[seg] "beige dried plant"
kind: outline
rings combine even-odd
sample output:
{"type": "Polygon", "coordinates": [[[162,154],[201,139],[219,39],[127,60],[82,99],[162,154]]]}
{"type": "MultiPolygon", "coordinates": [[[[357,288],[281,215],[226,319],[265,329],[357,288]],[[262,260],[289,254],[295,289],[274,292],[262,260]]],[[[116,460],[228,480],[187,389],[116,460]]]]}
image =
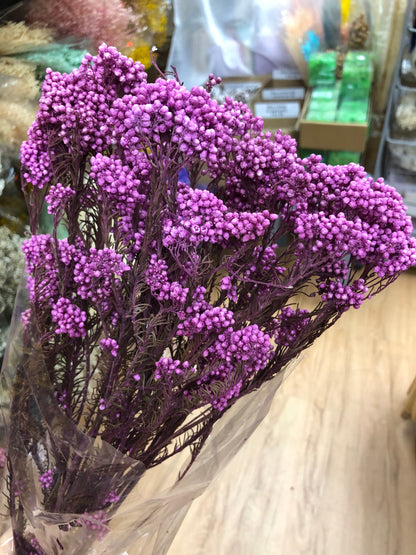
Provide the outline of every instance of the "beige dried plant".
{"type": "Polygon", "coordinates": [[[34,27],[26,25],[24,22],[8,22],[6,25],[0,26],[0,55],[3,56],[17,54],[52,42],[53,38],[52,30],[41,27],[34,27]]]}
{"type": "Polygon", "coordinates": [[[0,57],[0,99],[10,98],[15,99],[34,100],[39,96],[40,90],[40,85],[35,76],[35,66],[12,57],[0,57]]]}
{"type": "Polygon", "coordinates": [[[10,147],[17,149],[20,147],[21,142],[27,138],[27,130],[33,122],[35,118],[37,109],[36,105],[29,102],[24,103],[5,100],[0,100],[0,142],[6,144],[10,147]]]}

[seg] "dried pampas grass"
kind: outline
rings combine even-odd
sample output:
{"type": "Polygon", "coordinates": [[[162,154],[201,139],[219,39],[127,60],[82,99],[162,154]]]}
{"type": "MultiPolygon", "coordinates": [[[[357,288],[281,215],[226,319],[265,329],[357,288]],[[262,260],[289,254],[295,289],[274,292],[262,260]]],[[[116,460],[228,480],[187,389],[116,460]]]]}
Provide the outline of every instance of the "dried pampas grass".
{"type": "Polygon", "coordinates": [[[125,48],[131,37],[131,31],[137,31],[137,19],[132,9],[125,6],[121,0],[61,0],[57,2],[53,0],[33,0],[29,3],[25,21],[30,24],[44,25],[56,32],[59,38],[70,37],[91,39],[96,47],[103,42],[122,48],[125,48]]]}
{"type": "Polygon", "coordinates": [[[34,100],[39,96],[40,90],[40,86],[35,76],[35,68],[33,65],[26,63],[14,58],[1,57],[0,60],[0,98],[9,98],[29,100],[34,100]]]}
{"type": "Polygon", "coordinates": [[[27,25],[23,22],[14,23],[9,21],[6,25],[0,26],[0,56],[12,55],[30,50],[37,47],[50,43],[53,39],[52,31],[44,27],[32,27],[27,25]]]}
{"type": "Polygon", "coordinates": [[[27,131],[35,119],[37,108],[36,103],[21,103],[0,99],[0,141],[15,149],[20,148],[20,144],[27,138],[27,131]]]}

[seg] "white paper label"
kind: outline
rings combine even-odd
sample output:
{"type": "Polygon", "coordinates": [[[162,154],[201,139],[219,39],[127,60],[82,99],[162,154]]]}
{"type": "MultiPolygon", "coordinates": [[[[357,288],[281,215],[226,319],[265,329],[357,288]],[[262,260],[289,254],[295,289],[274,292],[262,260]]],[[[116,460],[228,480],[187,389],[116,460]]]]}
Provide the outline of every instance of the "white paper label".
{"type": "Polygon", "coordinates": [[[260,102],[254,104],[255,115],[264,119],[295,119],[299,117],[300,113],[300,102],[260,102]]]}
{"type": "Polygon", "coordinates": [[[276,80],[303,80],[302,74],[297,70],[295,69],[276,69],[272,71],[272,78],[276,80]]]}
{"type": "Polygon", "coordinates": [[[262,83],[257,81],[241,82],[236,81],[232,82],[223,82],[222,84],[226,92],[228,91],[233,92],[237,90],[250,92],[250,91],[254,90],[254,91],[259,89],[262,87],[262,83]]]}
{"type": "Polygon", "coordinates": [[[262,91],[262,98],[265,100],[300,100],[304,98],[305,94],[305,89],[302,87],[294,87],[290,88],[267,88],[262,91]]]}

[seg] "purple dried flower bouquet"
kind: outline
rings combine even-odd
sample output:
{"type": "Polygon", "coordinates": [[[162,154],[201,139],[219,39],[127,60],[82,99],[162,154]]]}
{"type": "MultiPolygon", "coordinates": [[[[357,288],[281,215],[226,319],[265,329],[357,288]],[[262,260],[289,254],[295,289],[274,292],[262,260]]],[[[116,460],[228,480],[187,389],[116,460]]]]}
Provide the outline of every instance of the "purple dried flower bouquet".
{"type": "Polygon", "coordinates": [[[8,472],[9,506],[16,553],[84,553],[70,533],[84,531],[84,538],[103,539],[113,516],[145,471],[187,448],[191,452],[185,475],[202,452],[214,426],[242,398],[275,377],[350,307],[358,308],[363,301],[383,289],[416,262],[412,225],[399,194],[380,179],[372,180],[358,164],[330,167],[315,155],[300,160],[294,139],[281,133],[262,133],[262,120],[253,116],[246,105],[227,98],[221,106],[208,94],[217,81],[211,75],[205,87],[186,88],[175,78],[147,82],[143,66],[120,54],[116,49],[102,44],[96,57],[87,54],[80,67],[68,75],[47,71],[37,117],[21,150],[23,185],[30,214],[32,236],[23,244],[28,276],[29,308],[23,312],[20,357],[10,381],[11,401],[8,419],[8,472]],[[39,219],[43,205],[53,217],[53,233],[39,232],[39,219]]]}

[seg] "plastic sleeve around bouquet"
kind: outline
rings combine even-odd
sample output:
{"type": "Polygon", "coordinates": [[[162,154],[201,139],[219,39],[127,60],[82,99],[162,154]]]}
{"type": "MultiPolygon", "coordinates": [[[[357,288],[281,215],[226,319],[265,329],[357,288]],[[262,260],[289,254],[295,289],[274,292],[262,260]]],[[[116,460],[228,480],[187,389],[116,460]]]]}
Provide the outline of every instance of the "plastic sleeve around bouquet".
{"type": "MultiPolygon", "coordinates": [[[[37,346],[36,340],[28,341],[22,325],[21,316],[27,305],[27,294],[23,284],[18,292],[9,343],[2,369],[1,383],[3,397],[9,396],[10,402],[3,401],[3,421],[8,459],[8,476],[10,495],[9,504],[14,537],[6,553],[24,553],[33,546],[35,553],[86,553],[87,546],[106,533],[108,529],[107,523],[115,509],[141,477],[145,470],[143,464],[124,455],[100,439],[89,437],[80,431],[75,424],[64,415],[54,396],[52,385],[45,370],[45,362],[37,346]],[[42,490],[42,478],[48,475],[47,469],[53,469],[54,482],[48,492],[49,504],[54,506],[54,511],[45,510],[46,495],[42,490]],[[61,490],[51,504],[51,498],[54,494],[54,485],[59,482],[61,490]]],[[[7,538],[3,538],[3,549],[7,544],[7,538]]]]}
{"type": "Polygon", "coordinates": [[[216,423],[204,447],[188,472],[184,472],[188,465],[186,451],[149,470],[145,469],[142,463],[123,454],[101,439],[86,436],[64,415],[53,394],[53,386],[49,381],[43,358],[37,349],[35,340],[28,346],[22,322],[22,314],[27,305],[27,294],[23,279],[17,295],[9,342],[1,374],[3,442],[8,452],[8,476],[10,495],[11,521],[15,534],[8,529],[0,539],[0,545],[3,554],[25,553],[24,549],[34,548],[33,553],[90,555],[122,553],[141,553],[162,555],[167,552],[193,500],[200,495],[239,450],[267,414],[276,391],[287,374],[287,368],[257,390],[236,402],[216,423]],[[61,499],[56,498],[54,511],[45,510],[45,494],[42,490],[42,478],[45,468],[53,468],[54,481],[48,495],[53,495],[55,483],[60,482],[61,499]],[[15,533],[20,527],[21,537],[15,533]],[[109,500],[109,492],[115,494],[109,500]]]}

